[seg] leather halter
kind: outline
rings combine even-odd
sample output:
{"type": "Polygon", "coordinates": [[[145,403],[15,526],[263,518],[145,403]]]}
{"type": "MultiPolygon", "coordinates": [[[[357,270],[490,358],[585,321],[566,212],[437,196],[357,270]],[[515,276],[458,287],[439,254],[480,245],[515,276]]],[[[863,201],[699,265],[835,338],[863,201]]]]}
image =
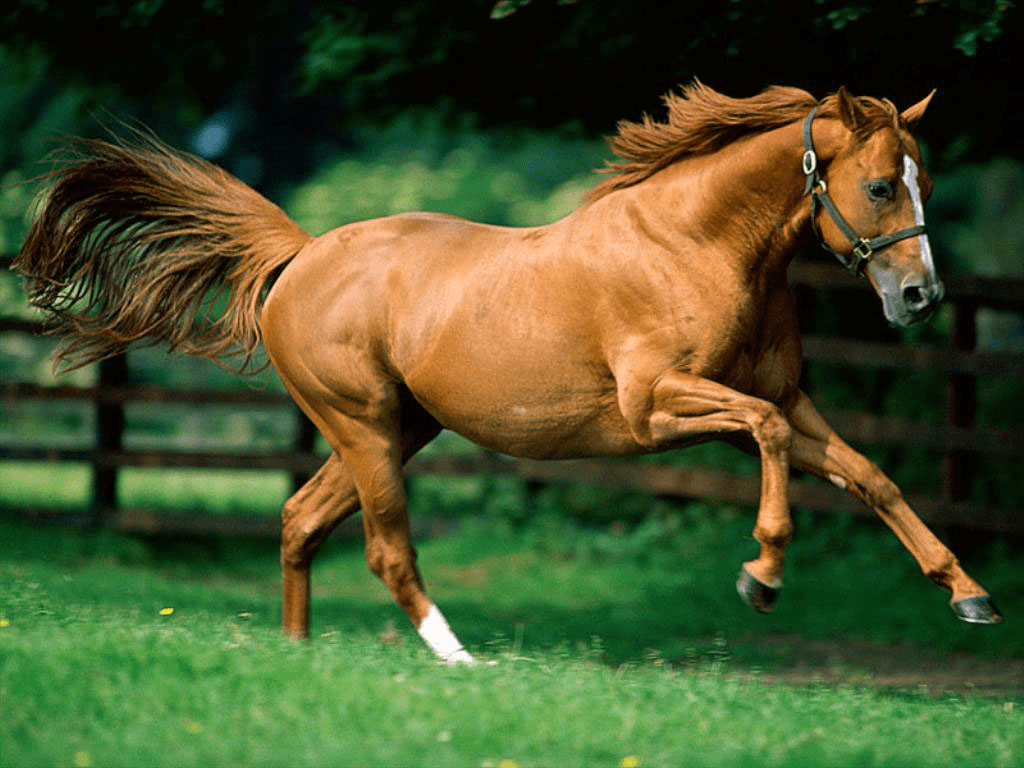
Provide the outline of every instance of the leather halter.
{"type": "Polygon", "coordinates": [[[860,236],[843,217],[828,193],[825,181],[819,174],[817,156],[814,149],[812,137],[812,123],[819,106],[815,106],[804,122],[804,139],[805,151],[802,164],[806,180],[804,195],[811,193],[812,197],[811,216],[812,227],[821,246],[835,255],[840,262],[854,275],[861,275],[865,266],[875,252],[902,240],[926,234],[926,226],[919,225],[871,238],[860,236]],[[837,226],[850,242],[853,250],[849,253],[843,253],[834,249],[827,244],[817,224],[817,215],[820,208],[824,208],[837,226]]]}

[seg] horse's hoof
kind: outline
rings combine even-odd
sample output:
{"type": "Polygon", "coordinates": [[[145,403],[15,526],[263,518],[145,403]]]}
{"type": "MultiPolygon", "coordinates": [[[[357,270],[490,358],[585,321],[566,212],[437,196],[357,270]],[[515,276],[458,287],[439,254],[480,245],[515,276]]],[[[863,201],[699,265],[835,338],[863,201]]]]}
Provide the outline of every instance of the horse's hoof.
{"type": "Polygon", "coordinates": [[[1005,620],[988,595],[972,597],[964,598],[950,603],[952,609],[958,618],[966,622],[982,624],[1000,624],[1005,620]]]}
{"type": "Polygon", "coordinates": [[[768,613],[772,611],[778,595],[778,589],[768,586],[752,576],[746,569],[742,567],[736,586],[739,593],[752,608],[760,613],[768,613]]]}

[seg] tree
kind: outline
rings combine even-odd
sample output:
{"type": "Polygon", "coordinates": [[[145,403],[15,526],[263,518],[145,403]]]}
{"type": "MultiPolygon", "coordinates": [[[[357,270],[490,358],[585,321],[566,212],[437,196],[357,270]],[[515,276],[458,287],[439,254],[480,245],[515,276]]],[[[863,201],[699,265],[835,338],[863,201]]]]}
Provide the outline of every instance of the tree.
{"type": "Polygon", "coordinates": [[[231,111],[247,140],[271,166],[306,171],[316,162],[316,145],[342,138],[353,119],[387,120],[410,109],[441,110],[453,117],[469,114],[479,124],[609,133],[617,120],[658,111],[658,95],[696,76],[726,93],[744,96],[773,83],[799,85],[821,96],[841,85],[908,105],[936,86],[941,93],[930,113],[926,133],[934,147],[978,157],[1002,153],[1019,154],[1023,115],[1009,81],[1020,57],[1021,12],[1009,0],[927,0],[869,3],[864,0],[770,0],[667,4],[658,0],[489,0],[441,5],[429,0],[328,2],[319,0],[272,0],[256,4],[227,0],[105,0],[97,3],[9,0],[0,14],[0,44],[19,60],[38,62],[48,83],[70,83],[91,93],[95,102],[108,103],[119,97],[116,109],[160,128],[168,122],[192,123],[221,110],[231,111]]]}

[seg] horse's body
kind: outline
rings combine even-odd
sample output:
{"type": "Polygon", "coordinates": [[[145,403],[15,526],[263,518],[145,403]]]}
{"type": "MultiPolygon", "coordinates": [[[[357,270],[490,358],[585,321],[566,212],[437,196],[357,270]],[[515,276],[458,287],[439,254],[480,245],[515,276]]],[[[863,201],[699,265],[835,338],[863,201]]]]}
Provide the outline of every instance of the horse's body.
{"type": "MultiPolygon", "coordinates": [[[[223,174],[240,214],[227,241],[244,246],[235,266],[196,281],[206,287],[225,281],[233,288],[232,329],[189,347],[196,330],[177,319],[163,332],[150,316],[105,318],[90,330],[81,311],[70,321],[88,360],[110,353],[131,338],[156,336],[198,354],[221,354],[227,340],[243,340],[259,307],[259,287],[280,269],[258,320],[270,360],[297,402],[322,431],[334,453],[325,465],[285,506],[282,544],[285,630],[298,636],[309,633],[309,567],[322,540],[340,520],[363,507],[369,565],[385,581],[434,651],[450,661],[471,661],[423,589],[408,531],[401,465],[445,426],[494,451],[540,459],[645,453],[718,438],[756,444],[762,459],[762,496],[755,531],[762,553],[742,569],[739,591],[757,610],[770,610],[781,582],[785,549],[792,531],[785,492],[790,464],[832,480],[878,511],[934,581],[951,590],[955,612],[969,622],[1001,620],[985,593],[911,511],[892,482],[833,433],[797,386],[802,362],[794,305],[786,284],[787,264],[816,223],[824,244],[849,259],[874,283],[890,321],[905,323],[925,317],[942,293],[924,233],[921,200],[930,190],[910,128],[922,116],[927,100],[900,115],[886,103],[837,95],[824,103],[821,117],[800,119],[816,103],[801,92],[777,88],[750,100],[730,100],[698,85],[683,98],[672,97],[670,124],[623,125],[615,148],[630,161],[574,214],[543,228],[496,228],[441,215],[409,214],[349,225],[312,240],[262,198],[223,174]],[[827,196],[817,165],[827,167],[828,189],[850,225],[811,209],[827,196]],[[845,244],[851,228],[875,240],[845,244]],[[248,263],[255,272],[239,283],[248,263]]],[[[75,199],[57,194],[36,223],[17,265],[36,281],[35,302],[70,319],[67,286],[98,278],[101,248],[81,234],[115,221],[114,262],[138,265],[139,229],[116,227],[129,211],[91,204],[97,219],[68,236],[75,199]],[[52,240],[87,257],[48,256],[52,240]]],[[[169,224],[154,253],[180,251],[181,227],[169,224]]],[[[210,180],[217,172],[159,149],[210,180]]],[[[205,228],[194,235],[197,253],[210,236],[205,228]]]]}

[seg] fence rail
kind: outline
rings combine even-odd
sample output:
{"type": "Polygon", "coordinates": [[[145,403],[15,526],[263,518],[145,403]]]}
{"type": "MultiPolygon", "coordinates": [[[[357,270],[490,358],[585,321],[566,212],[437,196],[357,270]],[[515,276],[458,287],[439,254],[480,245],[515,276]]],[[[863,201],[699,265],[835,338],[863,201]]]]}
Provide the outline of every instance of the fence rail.
{"type": "MultiPolygon", "coordinates": [[[[93,404],[97,414],[94,447],[68,447],[52,444],[0,443],[0,461],[80,462],[92,466],[94,515],[56,510],[27,511],[29,517],[105,524],[125,530],[271,534],[277,531],[276,521],[254,518],[177,516],[117,508],[117,473],[126,467],[247,469],[286,471],[299,483],[318,468],[325,458],[314,450],[313,429],[283,393],[254,391],[216,391],[128,385],[128,362],[124,356],[102,363],[96,387],[45,386],[19,381],[0,384],[0,400],[11,407],[26,401],[78,401],[93,404]],[[290,448],[275,451],[127,449],[122,446],[125,424],[124,407],[133,403],[186,403],[197,408],[216,406],[264,407],[296,413],[295,437],[290,448]]],[[[975,426],[977,378],[990,376],[1024,378],[1024,356],[975,350],[977,310],[991,307],[1024,315],[1024,280],[992,279],[968,274],[947,277],[948,301],[954,305],[953,347],[912,346],[809,334],[804,337],[804,355],[809,362],[877,370],[926,372],[948,377],[949,407],[947,423],[941,424],[859,412],[826,412],[826,417],[850,442],[922,448],[944,454],[945,483],[941,495],[909,498],[922,517],[936,525],[953,525],[999,533],[1024,534],[1024,511],[970,502],[969,490],[978,461],[983,457],[1024,458],[1024,430],[975,426]]],[[[417,457],[409,463],[409,474],[486,474],[518,477],[532,483],[608,486],[679,498],[709,498],[733,503],[756,504],[761,489],[758,476],[721,471],[685,469],[658,463],[620,460],[595,460],[540,462],[484,455],[467,457],[417,457]]],[[[797,262],[789,274],[800,298],[818,291],[864,291],[868,286],[831,265],[797,262]]],[[[860,513],[866,511],[847,494],[814,479],[795,479],[791,484],[792,504],[816,510],[860,513]]],[[[37,334],[42,330],[36,322],[0,317],[1,334],[37,334]]]]}

